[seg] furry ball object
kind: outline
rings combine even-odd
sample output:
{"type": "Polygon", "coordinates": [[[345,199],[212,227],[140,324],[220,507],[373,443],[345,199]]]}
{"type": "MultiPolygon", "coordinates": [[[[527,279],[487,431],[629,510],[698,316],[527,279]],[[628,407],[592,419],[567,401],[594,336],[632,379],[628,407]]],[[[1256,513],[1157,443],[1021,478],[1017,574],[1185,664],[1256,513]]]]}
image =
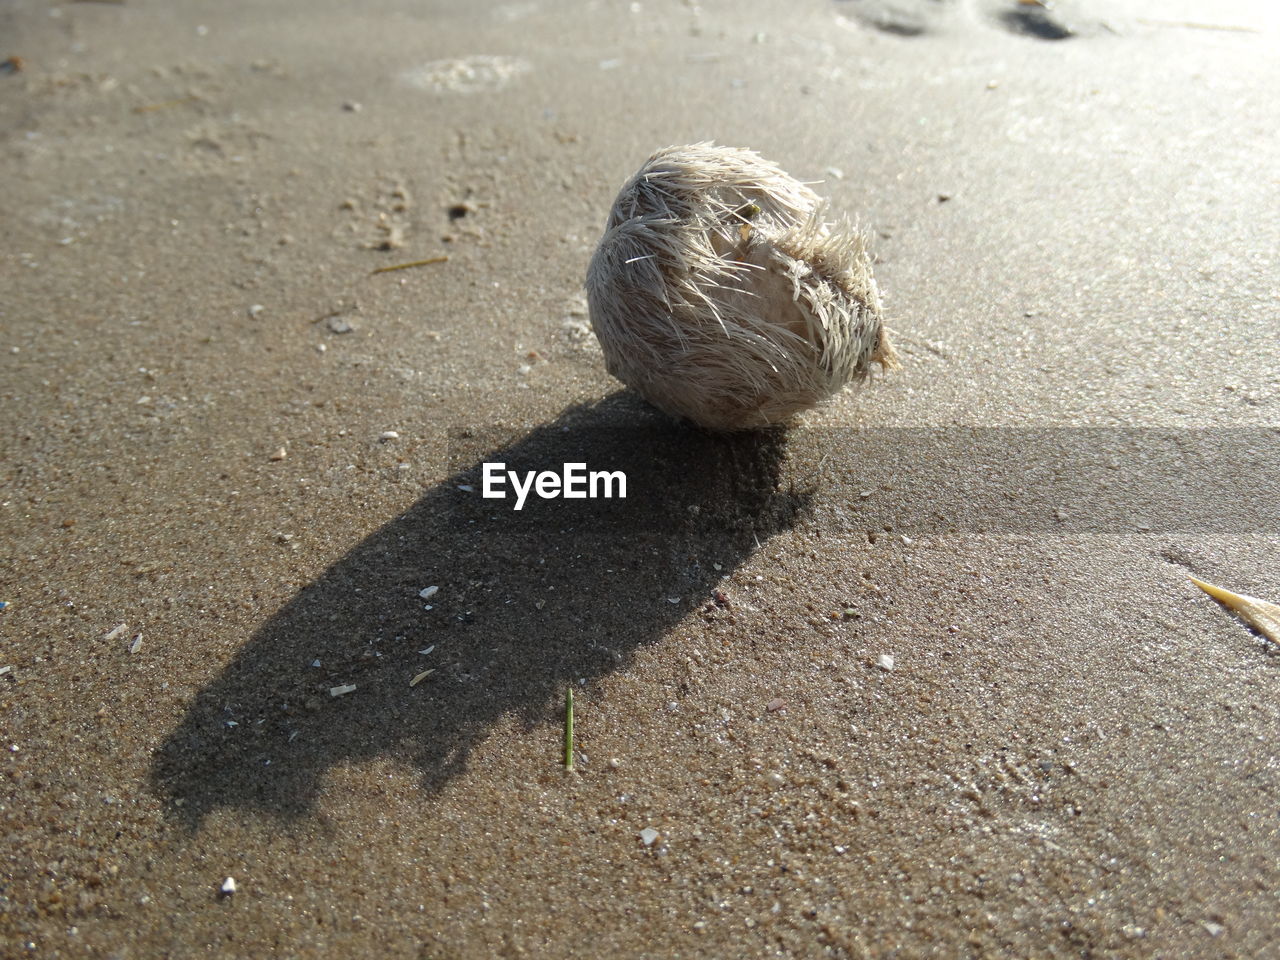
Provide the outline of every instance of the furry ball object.
{"type": "Polygon", "coordinates": [[[608,371],[663,411],[712,430],[729,431],[771,426],[832,398],[849,382],[865,378],[872,362],[891,369],[898,364],[883,327],[881,306],[864,237],[843,218],[829,219],[826,206],[811,189],[753,151],[704,143],[664,148],[651,156],[620,190],[588,270],[586,288],[591,324],[602,348],[608,371]]]}

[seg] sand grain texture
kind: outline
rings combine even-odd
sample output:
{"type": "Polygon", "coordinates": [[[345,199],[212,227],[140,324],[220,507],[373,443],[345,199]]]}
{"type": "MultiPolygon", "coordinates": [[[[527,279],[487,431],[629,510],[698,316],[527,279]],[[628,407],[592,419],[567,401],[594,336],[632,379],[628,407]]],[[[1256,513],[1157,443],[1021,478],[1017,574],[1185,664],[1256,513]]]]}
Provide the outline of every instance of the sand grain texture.
{"type": "Polygon", "coordinates": [[[513,4],[39,3],[17,0],[0,8],[0,56],[22,58],[0,75],[0,458],[0,746],[0,955],[20,957],[1262,956],[1280,940],[1279,686],[1274,650],[1186,580],[1190,575],[1262,598],[1280,595],[1276,250],[1280,250],[1276,17],[1264,3],[1057,3],[1070,35],[1051,40],[982,1],[895,5],[906,30],[886,28],[855,3],[769,4],[513,4]],[[583,328],[582,276],[617,186],[657,146],[710,139],[751,146],[861,218],[904,370],[805,418],[785,436],[715,438],[678,429],[613,382],[583,328]],[[476,494],[485,461],[528,471],[577,460],[630,475],[627,501],[536,501],[519,513],[476,494]],[[562,703],[575,689],[576,772],[562,770],[562,703]],[[446,255],[447,262],[373,275],[376,268],[446,255]]]}

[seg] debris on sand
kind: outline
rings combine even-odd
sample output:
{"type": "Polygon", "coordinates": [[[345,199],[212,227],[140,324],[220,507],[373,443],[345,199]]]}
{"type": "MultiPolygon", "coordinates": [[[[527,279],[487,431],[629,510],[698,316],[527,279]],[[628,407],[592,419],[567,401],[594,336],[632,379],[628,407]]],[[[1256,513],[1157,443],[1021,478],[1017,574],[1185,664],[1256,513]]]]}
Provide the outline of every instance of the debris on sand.
{"type": "Polygon", "coordinates": [[[356,684],[348,684],[331,687],[329,689],[329,693],[331,697],[339,697],[351,693],[357,689],[356,684]]]}
{"type": "Polygon", "coordinates": [[[1280,606],[1251,596],[1234,593],[1225,589],[1192,577],[1191,582],[1220,603],[1238,613],[1251,626],[1273,643],[1280,644],[1280,606]]]}
{"type": "Polygon", "coordinates": [[[104,639],[108,641],[117,639],[125,634],[127,630],[127,624],[121,623],[104,635],[104,639]]]}
{"type": "Polygon", "coordinates": [[[424,259],[380,267],[371,271],[371,275],[375,275],[388,272],[447,262],[449,258],[447,254],[424,259]]]}
{"type": "Polygon", "coordinates": [[[410,682],[410,687],[414,687],[435,672],[434,668],[422,671],[413,677],[410,682]]]}
{"type": "Polygon", "coordinates": [[[658,831],[651,827],[646,827],[639,832],[639,836],[645,846],[652,846],[660,835],[658,831]]]}
{"type": "Polygon", "coordinates": [[[219,892],[222,897],[229,897],[236,893],[237,887],[234,877],[227,876],[220,887],[219,892]]]}
{"type": "Polygon", "coordinates": [[[893,670],[895,661],[893,655],[889,654],[882,654],[877,657],[876,665],[881,669],[887,672],[893,670]]]}
{"type": "Polygon", "coordinates": [[[766,705],[766,712],[775,713],[784,710],[788,703],[782,698],[778,697],[769,701],[766,705]]]}

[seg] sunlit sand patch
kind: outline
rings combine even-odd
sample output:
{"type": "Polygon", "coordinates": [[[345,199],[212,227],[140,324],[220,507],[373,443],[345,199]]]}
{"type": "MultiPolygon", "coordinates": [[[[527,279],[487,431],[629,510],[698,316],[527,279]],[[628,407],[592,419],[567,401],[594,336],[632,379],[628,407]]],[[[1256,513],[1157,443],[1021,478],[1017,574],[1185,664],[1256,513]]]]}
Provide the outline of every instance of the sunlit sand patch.
{"type": "Polygon", "coordinates": [[[468,57],[436,60],[408,70],[402,75],[405,81],[419,88],[438,92],[469,93],[500,89],[531,69],[531,64],[522,58],[517,57],[486,55],[476,55],[468,57]]]}
{"type": "Polygon", "coordinates": [[[514,22],[522,20],[535,14],[539,11],[539,4],[532,2],[504,3],[493,9],[492,16],[499,21],[514,22]]]}

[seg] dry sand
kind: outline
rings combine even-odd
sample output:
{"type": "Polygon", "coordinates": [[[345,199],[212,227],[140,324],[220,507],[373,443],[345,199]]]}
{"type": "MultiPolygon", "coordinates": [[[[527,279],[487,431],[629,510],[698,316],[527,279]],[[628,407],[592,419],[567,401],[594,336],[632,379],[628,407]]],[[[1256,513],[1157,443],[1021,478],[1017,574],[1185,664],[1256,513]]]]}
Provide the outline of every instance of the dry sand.
{"type": "Polygon", "coordinates": [[[1280,674],[1274,648],[1187,583],[1188,575],[1280,600],[1280,266],[1277,17],[1265,2],[1068,2],[1046,14],[993,0],[685,3],[73,3],[0,6],[0,54],[24,61],[0,74],[0,420],[3,430],[0,704],[0,955],[261,957],[1266,956],[1280,940],[1280,674]],[[616,187],[656,146],[704,139],[757,149],[862,218],[906,366],[773,437],[718,439],[670,425],[609,379],[583,323],[582,274],[616,187]],[[467,489],[492,460],[537,470],[576,460],[630,474],[626,501],[535,501],[518,514],[467,489]],[[569,683],[577,693],[578,771],[561,770],[561,703],[569,683]],[[371,276],[373,268],[447,254],[448,262],[371,276]]]}

